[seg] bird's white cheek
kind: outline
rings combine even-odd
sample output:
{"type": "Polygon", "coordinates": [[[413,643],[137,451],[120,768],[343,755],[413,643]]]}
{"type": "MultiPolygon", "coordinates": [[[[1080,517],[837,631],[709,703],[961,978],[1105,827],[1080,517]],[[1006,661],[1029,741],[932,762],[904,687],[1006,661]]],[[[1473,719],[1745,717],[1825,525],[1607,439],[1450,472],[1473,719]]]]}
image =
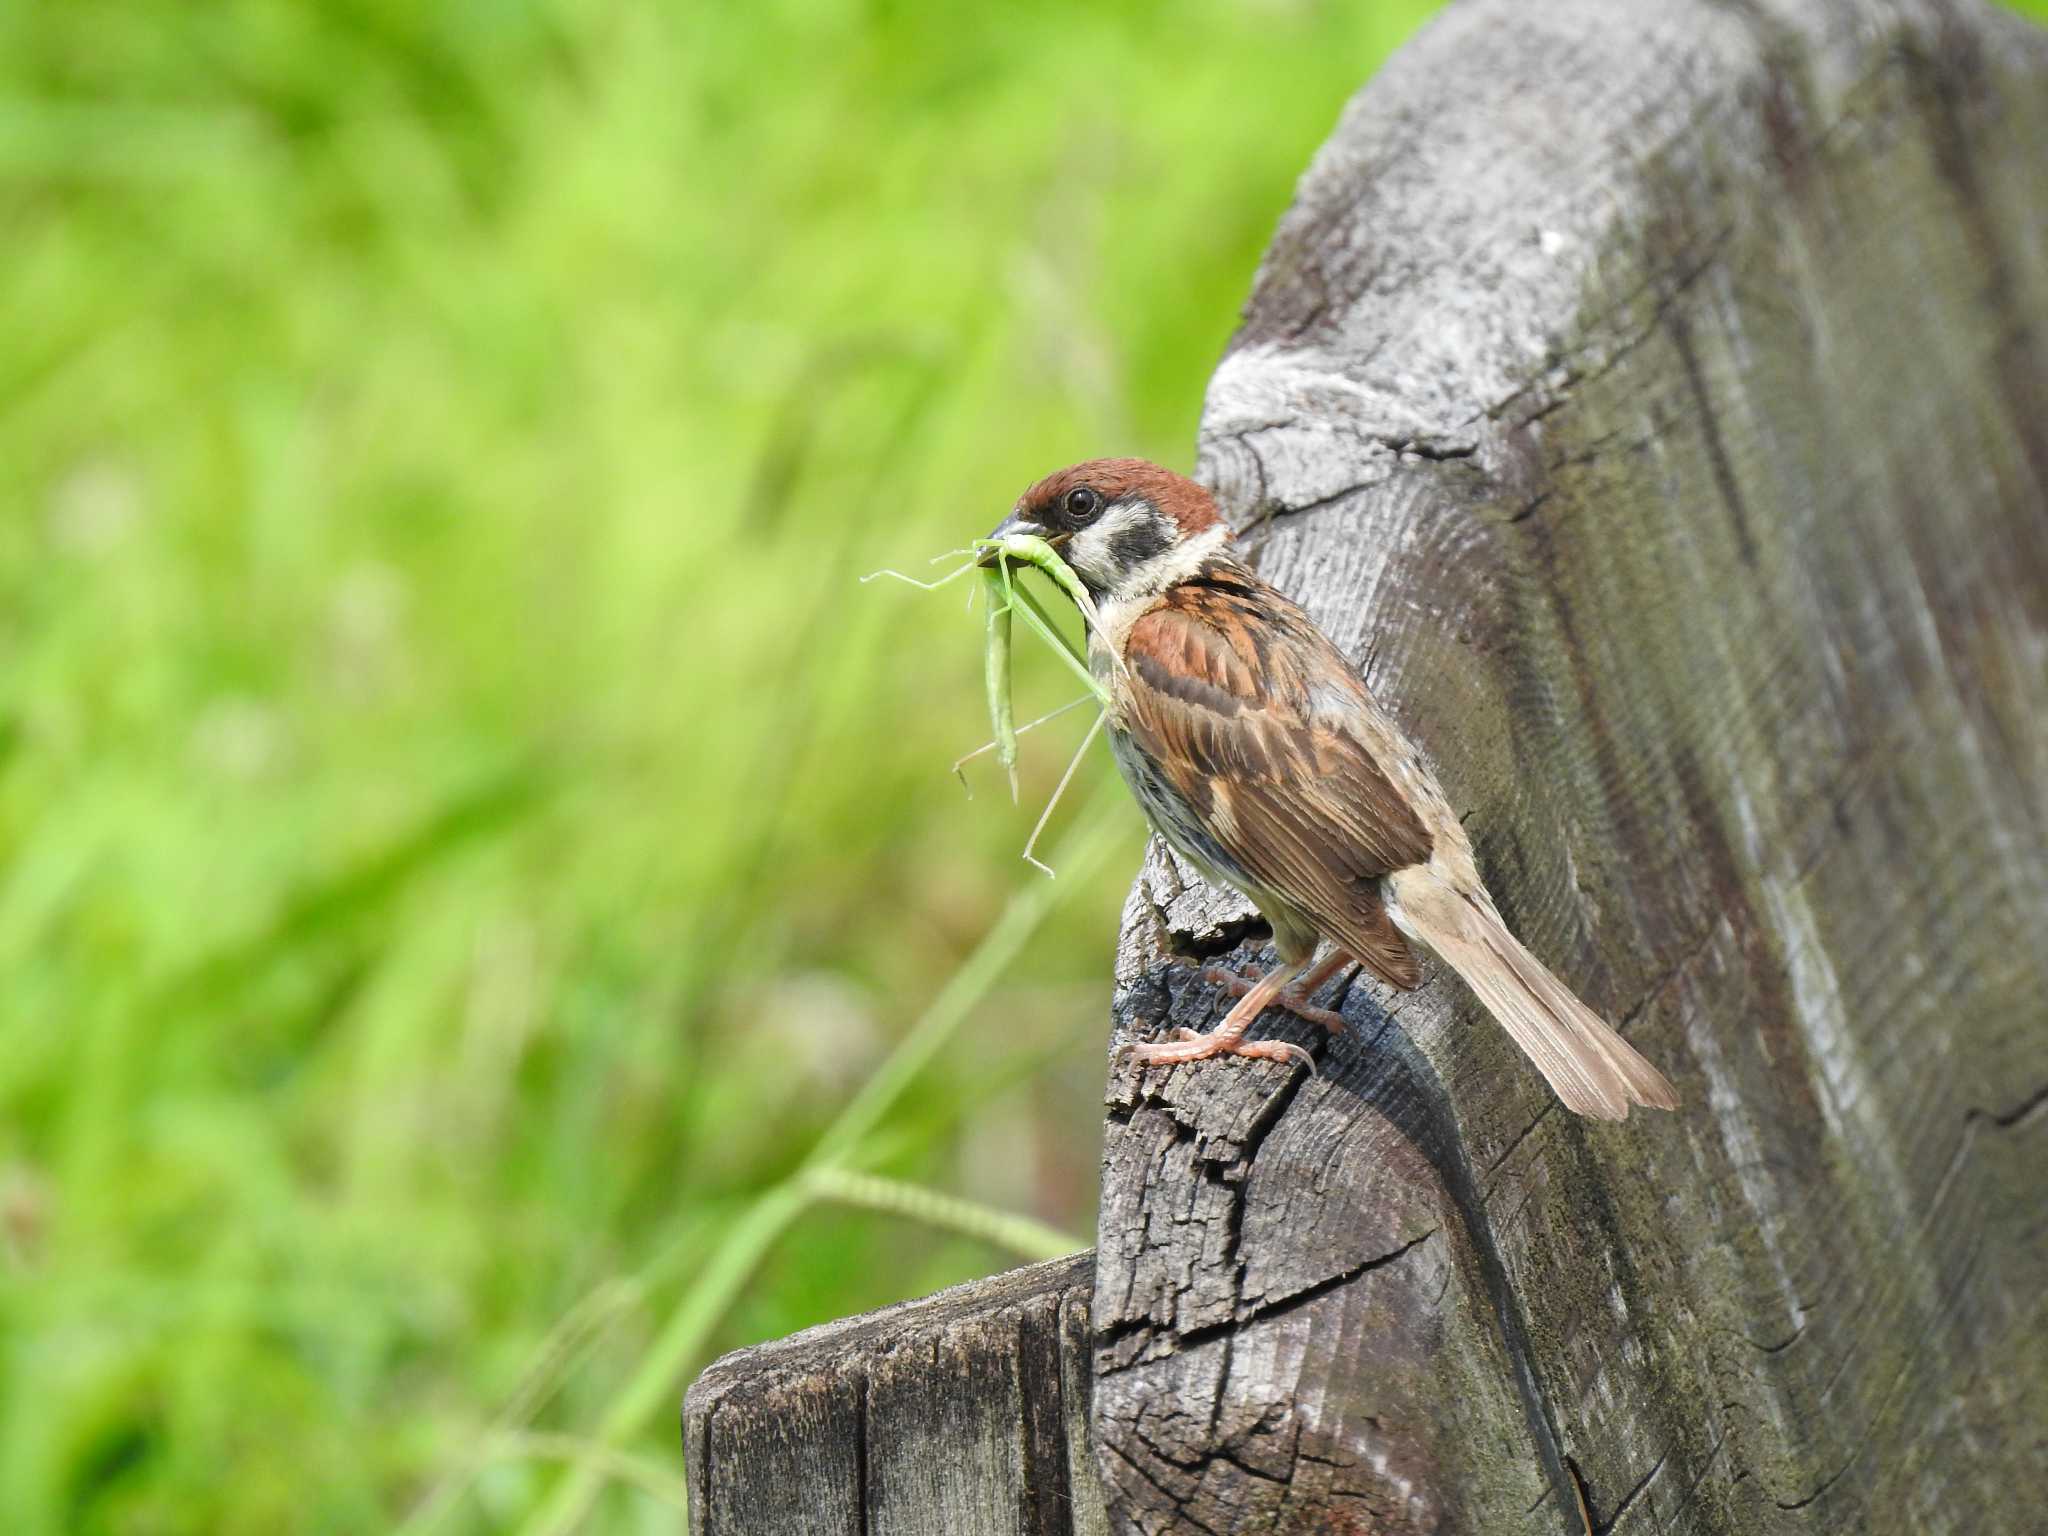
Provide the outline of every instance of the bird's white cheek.
{"type": "Polygon", "coordinates": [[[1085,578],[1098,584],[1106,584],[1115,574],[1108,569],[1109,552],[1106,535],[1102,525],[1098,524],[1082,530],[1074,535],[1067,544],[1064,556],[1068,564],[1085,578]]]}

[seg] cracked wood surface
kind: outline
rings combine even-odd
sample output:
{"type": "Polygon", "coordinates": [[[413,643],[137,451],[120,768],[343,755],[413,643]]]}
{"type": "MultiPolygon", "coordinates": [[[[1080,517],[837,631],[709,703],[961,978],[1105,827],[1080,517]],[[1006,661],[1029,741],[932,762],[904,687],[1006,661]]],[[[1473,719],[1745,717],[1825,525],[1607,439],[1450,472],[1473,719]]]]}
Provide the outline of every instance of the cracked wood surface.
{"type": "Polygon", "coordinates": [[[691,1386],[683,1411],[692,1536],[1104,1536],[1109,1530],[1088,1442],[1090,1254],[1030,1267],[725,1356],[691,1386]]]}
{"type": "MultiPolygon", "coordinates": [[[[1674,1079],[1685,1108],[1606,1127],[1569,1116],[1451,976],[1404,996],[1359,979],[1321,998],[1351,1022],[1337,1038],[1271,1013],[1258,1029],[1314,1048],[1321,1075],[1241,1060],[1112,1075],[1095,1298],[1095,1434],[1114,1528],[1138,1532],[2031,1532],[2048,1441],[2048,553],[2048,49],[2038,28],[1971,3],[1467,0],[1426,28],[1351,104],[1285,217],[1206,403],[1200,469],[1273,578],[1312,609],[1436,763],[1509,923],[1674,1079]]],[[[1271,963],[1262,925],[1154,846],[1125,911],[1116,1038],[1211,1023],[1225,1005],[1190,959],[1271,963]]]]}

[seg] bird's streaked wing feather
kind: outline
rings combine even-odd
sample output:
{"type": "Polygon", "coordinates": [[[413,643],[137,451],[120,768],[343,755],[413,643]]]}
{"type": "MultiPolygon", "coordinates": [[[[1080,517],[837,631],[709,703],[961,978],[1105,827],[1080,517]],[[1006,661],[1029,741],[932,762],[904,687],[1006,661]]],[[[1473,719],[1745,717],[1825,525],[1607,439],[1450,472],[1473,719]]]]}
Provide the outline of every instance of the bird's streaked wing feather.
{"type": "Polygon", "coordinates": [[[1371,706],[1342,656],[1291,603],[1227,578],[1176,586],[1131,626],[1123,652],[1130,671],[1124,726],[1198,812],[1217,841],[1258,884],[1298,908],[1324,933],[1397,986],[1413,987],[1421,976],[1414,955],[1386,915],[1379,893],[1379,877],[1429,859],[1431,837],[1383,768],[1330,704],[1328,689],[1352,689],[1362,710],[1371,706]],[[1245,623],[1254,595],[1264,622],[1245,623]]]}

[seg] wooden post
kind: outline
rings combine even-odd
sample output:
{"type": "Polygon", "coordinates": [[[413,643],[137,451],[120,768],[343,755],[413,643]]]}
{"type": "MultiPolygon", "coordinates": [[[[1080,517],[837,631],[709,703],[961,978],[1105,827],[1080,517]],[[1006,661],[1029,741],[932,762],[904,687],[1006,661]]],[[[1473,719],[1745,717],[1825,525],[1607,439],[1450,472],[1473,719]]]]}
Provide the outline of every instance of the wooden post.
{"type": "MultiPolygon", "coordinates": [[[[1506,917],[1528,943],[1673,1077],[1684,1109],[1601,1126],[1565,1114],[1452,976],[1400,997],[1360,980],[1335,998],[1351,1027],[1333,1039],[1272,1013],[1259,1028],[1313,1047],[1320,1075],[1237,1061],[1113,1076],[1094,1298],[1093,1430],[1111,1530],[1147,1532],[2030,1532],[2048,1471],[2048,267],[2048,34],[1966,0],[1461,0],[1358,95],[1300,186],[1208,396],[1199,466],[1272,579],[1308,604],[1436,763],[1506,917]]],[[[1125,912],[1116,1038],[1210,1022],[1220,1004],[1190,961],[1271,959],[1251,912],[1154,849],[1125,912]]],[[[745,1435],[720,1455],[691,1420],[697,1531],[848,1529],[769,1522],[721,1486],[747,1465],[745,1435]]],[[[902,1518],[868,1530],[1039,1529],[902,1518]]]]}
{"type": "Polygon", "coordinates": [[[1087,1253],[1030,1267],[728,1356],[711,1367],[689,1390],[684,1425],[693,1536],[894,1536],[1105,1536],[1108,1530],[1087,1430],[1091,1372],[1087,1301],[1092,1285],[1092,1256],[1087,1253]]]}

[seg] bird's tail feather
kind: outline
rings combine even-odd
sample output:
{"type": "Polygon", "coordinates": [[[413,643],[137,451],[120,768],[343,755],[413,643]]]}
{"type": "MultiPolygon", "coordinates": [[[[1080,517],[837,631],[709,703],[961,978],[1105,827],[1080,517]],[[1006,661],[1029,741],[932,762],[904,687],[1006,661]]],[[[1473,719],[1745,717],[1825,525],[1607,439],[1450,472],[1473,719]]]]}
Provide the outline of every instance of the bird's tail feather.
{"type": "Polygon", "coordinates": [[[1417,866],[1393,875],[1391,883],[1403,924],[1460,975],[1540,1071],[1566,1107],[1584,1116],[1624,1120],[1632,1103],[1667,1109],[1678,1107],[1676,1092],[1662,1074],[1569,990],[1510,933],[1485,896],[1468,897],[1428,866],[1417,866]]]}

